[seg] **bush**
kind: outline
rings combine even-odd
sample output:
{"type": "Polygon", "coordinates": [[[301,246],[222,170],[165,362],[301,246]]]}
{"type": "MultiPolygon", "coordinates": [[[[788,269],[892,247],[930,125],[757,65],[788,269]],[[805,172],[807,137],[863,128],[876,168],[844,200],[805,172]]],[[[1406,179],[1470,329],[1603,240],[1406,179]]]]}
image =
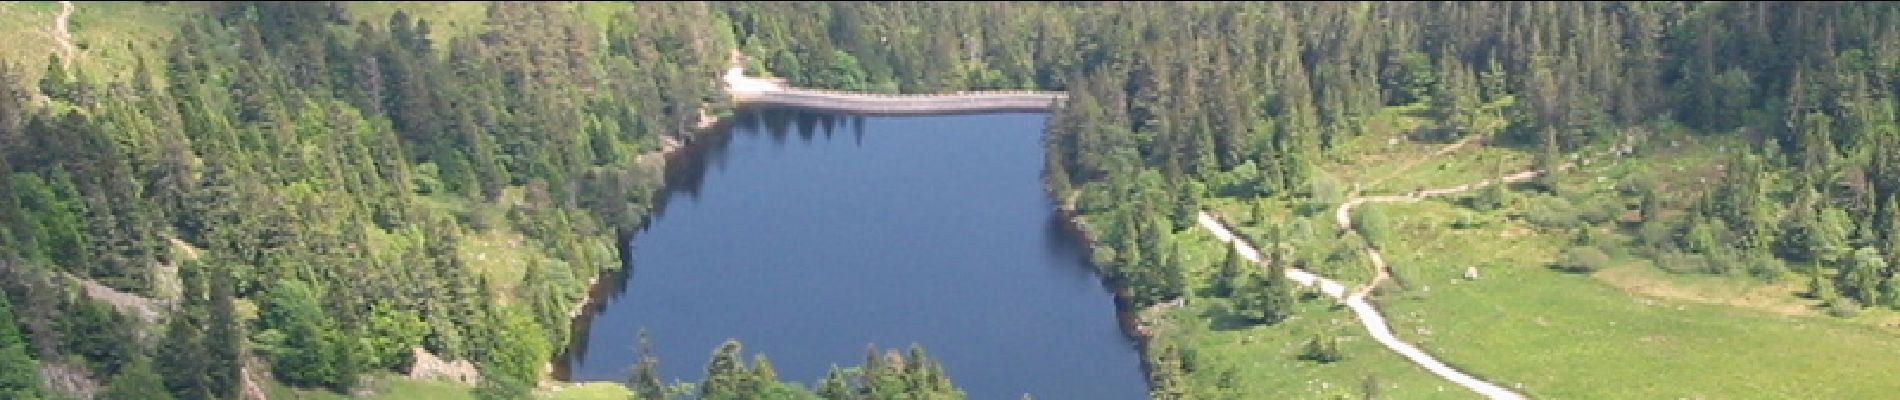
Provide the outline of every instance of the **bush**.
{"type": "Polygon", "coordinates": [[[1365,239],[1374,244],[1390,244],[1393,239],[1392,235],[1395,228],[1387,218],[1379,207],[1360,207],[1354,210],[1356,214],[1356,220],[1353,225],[1358,231],[1362,233],[1365,239]]]}
{"type": "Polygon", "coordinates": [[[1851,318],[1857,316],[1861,306],[1853,299],[1843,297],[1839,297],[1832,301],[1828,301],[1826,305],[1828,315],[1840,318],[1851,318]]]}
{"type": "Polygon", "coordinates": [[[1700,273],[1708,270],[1707,262],[1704,257],[1700,255],[1671,250],[1666,250],[1655,258],[1656,265],[1663,270],[1674,273],[1700,273]]]}
{"type": "Polygon", "coordinates": [[[1570,248],[1558,264],[1559,268],[1568,272],[1583,273],[1593,272],[1607,266],[1610,260],[1607,254],[1595,246],[1582,246],[1570,248]]]}
{"type": "Polygon", "coordinates": [[[1533,224],[1543,228],[1562,229],[1574,227],[1578,224],[1578,216],[1574,206],[1562,198],[1549,196],[1541,196],[1532,200],[1525,219],[1533,224]]]}
{"type": "Polygon", "coordinates": [[[1512,201],[1512,197],[1505,184],[1494,184],[1478,191],[1477,195],[1467,198],[1467,206],[1477,211],[1486,212],[1508,207],[1512,201]]]}
{"type": "Polygon", "coordinates": [[[1621,215],[1626,209],[1622,202],[1610,197],[1599,197],[1587,202],[1577,216],[1585,223],[1597,225],[1613,221],[1621,215]]]}
{"type": "Polygon", "coordinates": [[[1676,231],[1674,225],[1663,221],[1645,221],[1638,231],[1638,238],[1641,243],[1658,253],[1677,250],[1676,231]]]}
{"type": "Polygon", "coordinates": [[[1770,282],[1776,282],[1780,280],[1787,274],[1788,270],[1785,262],[1766,253],[1756,252],[1746,257],[1745,265],[1749,274],[1765,281],[1770,282]]]}

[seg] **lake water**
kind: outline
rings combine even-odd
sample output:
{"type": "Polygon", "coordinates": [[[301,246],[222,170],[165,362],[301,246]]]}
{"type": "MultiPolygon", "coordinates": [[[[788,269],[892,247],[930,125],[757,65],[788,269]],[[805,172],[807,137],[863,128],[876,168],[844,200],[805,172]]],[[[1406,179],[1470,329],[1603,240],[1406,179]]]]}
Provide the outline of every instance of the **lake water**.
{"type": "Polygon", "coordinates": [[[663,207],[629,245],[631,261],[623,282],[610,282],[600,308],[582,322],[566,364],[570,381],[624,381],[634,361],[637,331],[649,332],[665,380],[699,381],[713,350],[728,337],[742,341],[745,357],[765,353],[781,378],[812,386],[831,367],[861,364],[868,345],[903,350],[916,343],[941,362],[950,378],[973,399],[1018,399],[1024,392],[1046,400],[1147,398],[1137,345],[1120,331],[1113,298],[1090,267],[1083,244],[1064,228],[1041,184],[1044,114],[1026,113],[906,117],[864,117],[769,110],[741,112],[725,134],[715,135],[673,165],[663,207]]]}

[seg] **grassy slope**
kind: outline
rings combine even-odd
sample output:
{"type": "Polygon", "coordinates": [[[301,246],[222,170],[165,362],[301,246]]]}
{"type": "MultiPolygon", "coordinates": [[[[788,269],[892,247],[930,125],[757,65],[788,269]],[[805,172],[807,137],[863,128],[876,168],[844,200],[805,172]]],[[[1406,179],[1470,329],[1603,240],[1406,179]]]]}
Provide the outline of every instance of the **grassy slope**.
{"type": "MultiPolygon", "coordinates": [[[[77,2],[70,28],[82,53],[78,65],[96,76],[128,77],[136,56],[134,48],[144,51],[147,57],[158,57],[149,51],[171,39],[180,24],[193,14],[209,11],[210,5],[199,2],[169,2],[162,5],[125,1],[121,2],[77,2]]],[[[10,63],[30,82],[36,82],[46,69],[46,64],[55,50],[55,43],[50,36],[54,17],[61,7],[54,1],[0,1],[0,36],[22,39],[0,48],[0,59],[10,63]]],[[[418,18],[429,20],[436,43],[446,43],[450,38],[479,33],[487,13],[483,2],[348,2],[345,9],[352,19],[383,26],[398,9],[418,18]]],[[[533,246],[527,246],[519,233],[505,228],[471,232],[459,251],[476,269],[498,284],[497,293],[512,293],[512,284],[517,283],[528,260],[549,258],[533,246]]],[[[478,207],[461,199],[444,196],[424,196],[426,204],[451,213],[472,213],[478,207]]],[[[605,24],[607,15],[627,7],[623,4],[590,4],[579,6],[592,21],[605,24]]],[[[498,226],[506,226],[503,210],[484,210],[498,226]]]]}
{"type": "MultiPolygon", "coordinates": [[[[1403,241],[1384,244],[1395,271],[1414,283],[1409,292],[1381,300],[1399,335],[1437,353],[1445,360],[1507,384],[1523,383],[1530,396],[1562,398],[1776,398],[1797,397],[1854,398],[1877,397],[1900,388],[1900,382],[1885,378],[1884,366],[1900,356],[1900,336],[1868,326],[1890,320],[1891,313],[1871,311],[1853,321],[1820,316],[1807,301],[1793,297],[1795,282],[1766,283],[1743,277],[1666,274],[1640,259],[1620,258],[1617,266],[1591,275],[1568,274],[1544,268],[1570,246],[1570,232],[1539,229],[1521,220],[1481,214],[1485,227],[1462,230],[1450,228],[1453,217],[1474,212],[1442,201],[1405,205],[1385,205],[1400,222],[1403,241]],[[1457,277],[1469,265],[1479,265],[1485,278],[1463,283],[1457,277]]],[[[1722,147],[1737,148],[1733,142],[1718,140],[1688,144],[1636,160],[1599,162],[1559,179],[1565,192],[1614,199],[1613,185],[1645,170],[1664,176],[1677,188],[1697,187],[1708,169],[1724,160],[1722,147]]],[[[1632,240],[1621,234],[1598,234],[1600,240],[1614,243],[1632,240]]],[[[1673,197],[1685,199],[1693,194],[1679,191],[1673,197]]],[[[1522,214],[1521,206],[1503,213],[1522,214]]]]}
{"type": "MultiPolygon", "coordinates": [[[[1349,310],[1336,307],[1334,301],[1312,297],[1302,302],[1295,317],[1273,326],[1247,325],[1232,318],[1228,299],[1189,297],[1188,306],[1170,311],[1161,319],[1168,336],[1184,339],[1188,348],[1196,350],[1195,369],[1190,378],[1197,395],[1221,399],[1213,389],[1222,386],[1222,370],[1231,372],[1234,398],[1326,398],[1357,395],[1370,375],[1382,393],[1403,393],[1412,398],[1476,398],[1455,386],[1445,383],[1374,342],[1349,310]],[[1339,339],[1343,361],[1326,364],[1297,359],[1308,340],[1321,331],[1339,339]]],[[[1185,250],[1191,285],[1204,288],[1226,248],[1210,234],[1196,228],[1175,234],[1171,239],[1185,250]]]]}
{"type": "MultiPolygon", "coordinates": [[[[128,78],[138,50],[156,58],[151,51],[169,40],[186,17],[209,10],[208,5],[198,2],[171,2],[161,5],[129,1],[121,2],[78,2],[70,26],[81,55],[77,63],[95,77],[128,78]]],[[[20,39],[0,48],[0,59],[10,63],[29,82],[38,82],[57,43],[49,36],[60,5],[52,1],[0,1],[0,36],[20,39]]],[[[523,274],[522,268],[531,259],[549,259],[541,250],[527,244],[521,234],[508,228],[469,232],[458,251],[478,272],[490,277],[496,293],[508,296],[523,274]]],[[[349,2],[346,9],[352,19],[383,26],[397,9],[431,22],[432,38],[443,44],[451,38],[481,32],[486,6],[480,2],[349,2]]],[[[378,394],[373,399],[454,399],[473,398],[468,388],[445,382],[407,380],[390,374],[372,378],[369,390],[378,394]]],[[[560,399],[626,398],[626,390],[616,384],[561,385],[538,394],[542,398],[560,399]]],[[[271,382],[267,388],[272,398],[303,399],[348,398],[331,392],[291,389],[271,382]]],[[[469,204],[463,199],[441,196],[424,196],[424,204],[452,213],[469,213],[480,208],[496,208],[469,204]]],[[[592,21],[605,24],[607,15],[626,7],[621,4],[592,3],[579,5],[592,21]]],[[[504,211],[485,210],[495,226],[506,226],[504,211]]],[[[394,237],[384,232],[372,232],[372,237],[394,237]]],[[[401,244],[378,242],[377,246],[396,246],[401,244]]],[[[509,193],[518,198],[518,188],[510,188],[509,193]]]]}
{"type": "MultiPolygon", "coordinates": [[[[97,77],[109,76],[118,79],[129,77],[136,49],[146,51],[170,39],[185,16],[205,10],[205,5],[192,2],[172,2],[162,5],[131,1],[108,1],[104,2],[77,2],[69,27],[80,53],[77,65],[97,77]]],[[[0,1],[0,37],[14,38],[0,48],[0,59],[13,64],[29,82],[36,82],[46,69],[46,63],[56,51],[56,42],[52,36],[54,19],[61,7],[55,1],[0,1]]]]}
{"type": "MultiPolygon", "coordinates": [[[[1514,236],[1506,232],[1529,230],[1520,222],[1497,223],[1494,227],[1460,231],[1447,228],[1449,204],[1429,203],[1414,205],[1387,205],[1397,214],[1406,214],[1430,229],[1407,229],[1407,242],[1388,245],[1388,260],[1415,285],[1408,293],[1379,301],[1401,337],[1427,348],[1449,362],[1507,384],[1523,383],[1530,396],[1560,398],[1783,398],[1791,397],[1866,398],[1900,389],[1900,381],[1886,379],[1885,365],[1900,356],[1900,338],[1853,322],[1813,315],[1785,315],[1775,312],[1636,295],[1586,275],[1561,273],[1544,267],[1567,245],[1566,239],[1540,234],[1514,236]],[[1458,276],[1466,265],[1482,265],[1483,279],[1462,283],[1458,276]]],[[[1660,273],[1642,276],[1619,271],[1624,282],[1661,278],[1660,273]]],[[[1648,267],[1637,261],[1616,270],[1648,267]]],[[[1665,279],[1646,284],[1672,285],[1665,279]]]]}
{"type": "MultiPolygon", "coordinates": [[[[1900,357],[1899,317],[1890,312],[1870,310],[1851,320],[1820,316],[1809,301],[1792,297],[1798,282],[1766,283],[1746,277],[1667,274],[1638,259],[1618,258],[1617,266],[1591,275],[1563,273],[1545,267],[1571,244],[1568,230],[1542,230],[1522,219],[1528,194],[1519,192],[1516,207],[1485,214],[1454,204],[1457,198],[1413,204],[1379,204],[1401,241],[1380,244],[1397,277],[1408,283],[1408,290],[1378,300],[1396,332],[1450,364],[1539,398],[1867,398],[1895,392],[1900,382],[1886,378],[1885,366],[1900,357]],[[1452,221],[1462,216],[1481,222],[1478,228],[1452,229],[1452,221]],[[1475,282],[1459,279],[1467,266],[1478,266],[1483,277],[1475,282]]],[[[1313,377],[1360,392],[1351,374],[1379,371],[1381,383],[1402,386],[1384,392],[1408,398],[1436,396],[1439,381],[1408,365],[1375,343],[1347,344],[1343,350],[1358,357],[1336,366],[1288,361],[1286,350],[1302,346],[1316,319],[1344,319],[1348,314],[1309,305],[1293,323],[1237,331],[1264,336],[1265,344],[1240,345],[1235,332],[1195,333],[1194,347],[1224,363],[1247,365],[1243,377],[1269,390],[1247,393],[1264,397],[1320,397],[1311,384],[1291,377],[1313,377]],[[1408,375],[1389,365],[1371,365],[1375,360],[1413,369],[1408,375]],[[1359,363],[1348,372],[1331,370],[1359,363]]],[[[1395,174],[1397,169],[1443,145],[1388,141],[1423,123],[1403,107],[1385,110],[1367,135],[1348,140],[1340,153],[1352,157],[1328,168],[1349,184],[1356,179],[1385,180],[1364,189],[1369,193],[1389,193],[1459,184],[1529,167],[1532,157],[1518,150],[1470,147],[1395,174]]],[[[1614,198],[1614,184],[1651,170],[1673,191],[1666,199],[1687,200],[1724,156],[1722,147],[1738,148],[1732,141],[1684,139],[1641,158],[1594,163],[1558,180],[1572,197],[1614,198]]],[[[1210,207],[1232,215],[1249,215],[1257,205],[1222,199],[1210,207]]],[[[1599,229],[1599,239],[1618,244],[1631,238],[1599,229]]],[[[1290,207],[1275,204],[1269,218],[1291,218],[1290,207]]],[[[1214,374],[1197,372],[1194,382],[1212,387],[1214,374]]],[[[1343,331],[1358,334],[1362,329],[1353,324],[1343,331]]],[[[1244,225],[1259,218],[1233,218],[1244,225]]]]}

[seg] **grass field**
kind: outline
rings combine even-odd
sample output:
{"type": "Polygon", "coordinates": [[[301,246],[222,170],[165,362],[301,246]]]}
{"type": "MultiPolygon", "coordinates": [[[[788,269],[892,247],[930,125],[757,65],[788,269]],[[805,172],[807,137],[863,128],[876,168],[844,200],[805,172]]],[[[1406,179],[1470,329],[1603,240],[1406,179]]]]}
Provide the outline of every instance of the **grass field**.
{"type": "MultiPolygon", "coordinates": [[[[203,10],[203,6],[189,2],[172,2],[162,5],[131,1],[108,1],[104,2],[75,2],[75,11],[70,20],[69,28],[80,54],[76,65],[94,76],[118,79],[128,78],[137,53],[146,51],[172,37],[185,17],[203,10]]],[[[57,51],[57,44],[53,36],[54,19],[61,7],[55,1],[0,1],[0,37],[13,38],[4,46],[0,46],[0,59],[13,64],[16,71],[28,82],[37,82],[46,70],[46,64],[57,51]]]]}
{"type": "MultiPolygon", "coordinates": [[[[1808,300],[1795,297],[1796,283],[1771,283],[1741,276],[1679,275],[1660,272],[1643,259],[1620,257],[1613,267],[1590,274],[1565,273],[1547,267],[1571,244],[1572,230],[1545,228],[1525,221],[1535,194],[1517,193],[1517,206],[1485,215],[1454,204],[1455,199],[1408,204],[1380,204],[1401,239],[1379,244],[1407,290],[1378,299],[1398,335],[1460,368],[1538,398],[1873,398],[1900,390],[1900,382],[1886,377],[1892,360],[1900,359],[1900,337],[1894,336],[1892,312],[1871,311],[1850,320],[1819,315],[1808,300]],[[1482,278],[1473,282],[1459,279],[1467,265],[1479,267],[1482,278]],[[1461,230],[1452,226],[1461,216],[1478,226],[1461,230]]],[[[1616,202],[1615,185],[1638,175],[1653,174],[1675,189],[1671,200],[1683,203],[1707,185],[1702,181],[1736,144],[1723,141],[1676,143],[1647,156],[1626,160],[1602,160],[1558,177],[1566,197],[1616,202]]],[[[1392,181],[1455,181],[1458,174],[1427,167],[1411,170],[1392,181]]],[[[1614,250],[1631,239],[1610,229],[1598,229],[1597,241],[1614,250]]],[[[1454,164],[1478,157],[1462,150],[1442,163],[1454,164]]]]}
{"type": "Polygon", "coordinates": [[[477,34],[486,31],[486,3],[454,1],[418,2],[371,1],[367,2],[348,2],[345,9],[351,20],[369,22],[374,26],[386,28],[392,15],[399,10],[404,12],[414,19],[418,18],[428,21],[430,28],[430,40],[436,44],[438,50],[447,51],[450,39],[477,34]]]}
{"type": "MultiPolygon", "coordinates": [[[[1594,211],[1613,220],[1626,215],[1634,200],[1618,196],[1619,185],[1643,178],[1658,182],[1665,207],[1684,207],[1710,188],[1741,144],[1735,137],[1697,137],[1667,125],[1644,129],[1665,133],[1631,156],[1600,158],[1553,178],[1567,202],[1545,194],[1513,190],[1504,209],[1484,213],[1462,206],[1467,194],[1409,204],[1370,204],[1383,214],[1394,239],[1379,243],[1400,288],[1374,299],[1399,336],[1462,370],[1537,398],[1878,398],[1900,390],[1900,381],[1888,377],[1893,360],[1900,359],[1900,313],[1869,308],[1847,319],[1825,316],[1812,301],[1795,295],[1805,289],[1795,280],[1771,282],[1745,276],[1678,274],[1662,271],[1626,249],[1633,239],[1609,223],[1592,228],[1596,242],[1609,249],[1615,260],[1606,268],[1586,275],[1548,268],[1572,243],[1578,223],[1551,223],[1537,211],[1551,204],[1568,204],[1578,215],[1594,211]],[[1470,282],[1461,278],[1467,267],[1477,267],[1482,278],[1470,282]]],[[[1409,398],[1474,396],[1424,372],[1366,338],[1350,313],[1320,302],[1304,304],[1295,319],[1281,325],[1223,330],[1204,327],[1175,333],[1201,356],[1205,371],[1195,371],[1191,381],[1204,390],[1219,387],[1222,370],[1237,373],[1242,398],[1316,398],[1360,394],[1363,375],[1375,375],[1388,397],[1409,398]],[[1344,338],[1348,361],[1326,365],[1292,359],[1313,331],[1327,328],[1344,338]]],[[[1428,158],[1446,144],[1412,141],[1407,135],[1428,123],[1414,109],[1394,106],[1371,118],[1367,133],[1344,141],[1326,170],[1348,188],[1358,181],[1366,195],[1459,185],[1529,168],[1535,159],[1524,151],[1476,144],[1437,158],[1428,158]]],[[[1264,221],[1330,221],[1331,210],[1303,216],[1294,204],[1214,199],[1206,207],[1229,218],[1238,231],[1259,234],[1264,221]]],[[[1218,326],[1220,300],[1197,300],[1176,315],[1218,326]]],[[[1333,268],[1342,282],[1363,282],[1369,277],[1350,273],[1361,268],[1333,268]]]]}
{"type": "MultiPolygon", "coordinates": [[[[1407,230],[1406,241],[1386,245],[1393,268],[1411,280],[1411,290],[1379,301],[1399,335],[1455,365],[1508,386],[1523,383],[1525,393],[1538,398],[1873,398],[1900,390],[1900,381],[1888,378],[1892,360],[1900,359],[1900,338],[1857,323],[1823,316],[1797,315],[1631,294],[1589,275],[1565,273],[1543,267],[1567,244],[1551,235],[1527,235],[1512,239],[1490,239],[1515,229],[1528,229],[1513,222],[1483,230],[1407,230]],[[1484,265],[1481,280],[1458,283],[1464,265],[1484,265]]],[[[1400,214],[1435,218],[1451,207],[1440,202],[1415,205],[1385,205],[1400,214]]]]}
{"type": "Polygon", "coordinates": [[[1233,327],[1225,316],[1226,301],[1219,299],[1194,301],[1188,306],[1171,312],[1182,330],[1173,334],[1194,350],[1194,370],[1189,377],[1199,398],[1271,399],[1358,398],[1366,392],[1366,383],[1369,376],[1383,397],[1434,399],[1474,399],[1478,396],[1434,376],[1374,342],[1349,310],[1334,307],[1332,300],[1316,299],[1303,302],[1293,318],[1276,325],[1233,327]],[[1321,330],[1339,339],[1343,360],[1325,364],[1298,359],[1310,337],[1321,330]],[[1207,390],[1222,387],[1225,379],[1232,391],[1224,395],[1207,390]]]}

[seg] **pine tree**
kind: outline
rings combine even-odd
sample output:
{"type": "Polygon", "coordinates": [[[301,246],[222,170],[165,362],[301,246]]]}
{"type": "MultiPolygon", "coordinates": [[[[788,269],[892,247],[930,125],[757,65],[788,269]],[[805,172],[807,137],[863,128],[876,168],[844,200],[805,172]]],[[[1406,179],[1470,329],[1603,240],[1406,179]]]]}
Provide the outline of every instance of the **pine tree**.
{"type": "Polygon", "coordinates": [[[767,357],[763,354],[755,354],[750,370],[751,374],[742,382],[740,394],[750,396],[764,396],[772,392],[778,384],[778,377],[774,368],[767,357]]]}
{"type": "Polygon", "coordinates": [[[1303,359],[1324,363],[1331,363],[1341,360],[1341,355],[1338,349],[1338,340],[1327,332],[1323,330],[1316,333],[1307,343],[1301,357],[1303,359]]]}
{"type": "Polygon", "coordinates": [[[659,360],[654,354],[649,334],[644,328],[638,332],[638,345],[639,360],[633,368],[629,382],[630,387],[639,399],[658,400],[665,398],[664,387],[658,369],[659,360]]]}
{"type": "Polygon", "coordinates": [[[109,399],[168,400],[173,399],[171,393],[167,392],[162,378],[154,371],[151,360],[142,356],[136,357],[115,376],[110,383],[100,395],[100,398],[109,399]]]}
{"type": "Polygon", "coordinates": [[[1886,268],[1885,262],[1877,250],[1870,247],[1863,247],[1855,252],[1853,257],[1841,275],[1841,286],[1847,295],[1863,305],[1872,305],[1883,299],[1880,292],[1881,274],[1886,268]]]}
{"type": "Polygon", "coordinates": [[[10,303],[4,293],[0,293],[0,398],[17,399],[36,399],[42,396],[39,363],[30,356],[25,339],[15,322],[10,303]]]}
{"type": "Polygon", "coordinates": [[[844,375],[835,364],[828,371],[826,376],[819,384],[816,390],[816,394],[821,398],[827,400],[846,400],[854,398],[853,393],[846,384],[844,375]]]}
{"type": "Polygon", "coordinates": [[[1236,287],[1242,284],[1241,280],[1244,276],[1243,269],[1247,268],[1245,258],[1241,256],[1237,247],[1228,245],[1228,250],[1225,257],[1216,273],[1212,283],[1213,295],[1220,297],[1231,297],[1235,295],[1236,287]]]}
{"type": "Polygon", "coordinates": [[[210,282],[210,306],[206,330],[205,344],[209,353],[209,366],[207,374],[212,391],[223,398],[237,398],[239,394],[242,363],[245,338],[238,321],[234,298],[234,283],[227,269],[219,268],[210,282]]]}
{"type": "Polygon", "coordinates": [[[176,398],[189,399],[204,399],[215,398],[209,375],[211,361],[207,359],[209,352],[205,345],[202,331],[188,318],[187,314],[172,316],[165,339],[165,344],[160,346],[156,365],[164,366],[164,378],[165,386],[176,398]]]}
{"type": "Polygon", "coordinates": [[[739,399],[743,394],[744,384],[748,377],[749,373],[740,354],[741,344],[736,340],[728,339],[715,351],[707,367],[704,380],[700,387],[700,399],[739,399]]]}
{"type": "Polygon", "coordinates": [[[1278,323],[1290,316],[1294,305],[1293,283],[1286,275],[1287,264],[1293,261],[1282,242],[1283,230],[1276,226],[1270,230],[1269,239],[1262,252],[1266,257],[1263,270],[1248,273],[1247,283],[1235,300],[1235,307],[1251,322],[1270,325],[1278,323]]]}

